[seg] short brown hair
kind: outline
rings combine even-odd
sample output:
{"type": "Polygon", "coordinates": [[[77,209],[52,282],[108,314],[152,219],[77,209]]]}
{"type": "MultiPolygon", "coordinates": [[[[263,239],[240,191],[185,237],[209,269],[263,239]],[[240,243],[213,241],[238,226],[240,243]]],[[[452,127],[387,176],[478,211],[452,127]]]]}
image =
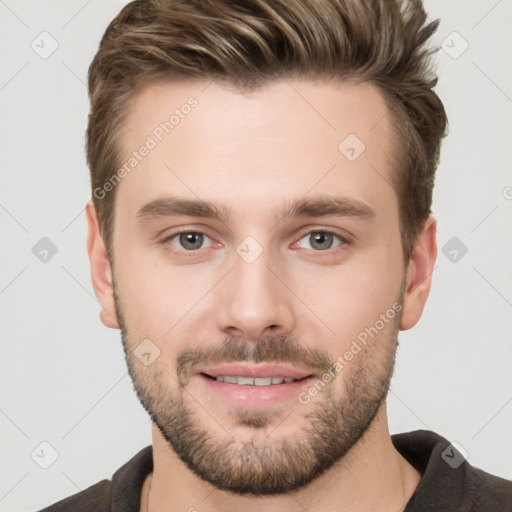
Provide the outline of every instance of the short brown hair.
{"type": "Polygon", "coordinates": [[[126,5],[108,27],[89,70],[88,81],[91,109],[88,122],[86,150],[94,202],[99,217],[100,227],[107,250],[111,250],[115,190],[104,200],[93,193],[111,178],[121,164],[119,152],[121,128],[127,113],[129,100],[144,87],[158,80],[172,81],[185,78],[215,80],[233,85],[241,89],[251,90],[271,81],[286,78],[322,79],[356,83],[369,82],[375,84],[384,95],[396,139],[394,150],[396,169],[393,175],[394,188],[398,196],[404,261],[408,263],[416,238],[430,213],[435,172],[439,161],[440,146],[447,127],[447,118],[442,102],[433,90],[437,82],[429,55],[434,51],[425,44],[438,27],[439,20],[426,24],[427,16],[420,0],[137,0],[126,5]]]}

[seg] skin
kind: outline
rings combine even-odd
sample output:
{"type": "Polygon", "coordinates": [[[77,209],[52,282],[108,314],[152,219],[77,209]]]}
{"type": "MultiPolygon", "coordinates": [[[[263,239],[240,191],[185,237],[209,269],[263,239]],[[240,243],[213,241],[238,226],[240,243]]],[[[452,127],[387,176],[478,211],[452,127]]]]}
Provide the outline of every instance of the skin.
{"type": "MultiPolygon", "coordinates": [[[[384,100],[378,89],[371,84],[349,85],[294,80],[274,82],[245,95],[216,83],[200,82],[154,84],[143,89],[130,106],[126,133],[122,134],[123,155],[127,158],[168,115],[193,95],[199,103],[116,187],[113,254],[113,266],[109,262],[92,202],[87,203],[88,245],[93,287],[102,308],[100,318],[107,327],[119,328],[120,305],[128,333],[125,341],[131,350],[148,337],[161,351],[152,366],[140,365],[130,356],[140,382],[156,382],[170,393],[177,393],[177,355],[191,346],[211,349],[232,336],[255,344],[269,334],[296,338],[303,349],[317,348],[334,359],[348,350],[352,340],[398,300],[403,286],[402,312],[395,329],[408,330],[419,321],[428,296],[437,252],[434,217],[427,219],[416,241],[410,261],[403,262],[397,196],[391,187],[393,139],[384,100]],[[223,204],[229,213],[228,221],[176,215],[140,223],[136,213],[145,203],[171,195],[223,204]],[[355,216],[275,217],[288,204],[303,197],[342,196],[366,204],[374,213],[371,217],[355,216]],[[177,237],[163,242],[177,227],[207,234],[203,247],[190,258],[177,237]],[[355,161],[349,162],[337,147],[348,134],[357,134],[367,148],[355,161]],[[310,233],[323,229],[347,237],[348,242],[333,241],[333,247],[325,251],[313,249],[310,233]],[[235,250],[247,236],[253,237],[264,251],[253,263],[247,263],[235,250]]],[[[412,495],[421,476],[392,446],[384,401],[368,429],[343,457],[314,481],[292,493],[262,497],[244,496],[217,489],[188,469],[175,453],[157,427],[152,428],[154,470],[144,484],[140,510],[145,510],[151,481],[149,510],[183,510],[218,511],[235,509],[280,511],[297,510],[299,504],[309,511],[400,510],[412,495]]],[[[265,428],[240,425],[231,405],[222,397],[206,389],[196,375],[185,383],[194,420],[219,444],[229,432],[239,447],[245,442],[274,443],[297,439],[311,412],[322,406],[327,395],[343,400],[345,386],[363,364],[377,373],[392,359],[396,335],[390,322],[365,350],[355,356],[321,396],[305,405],[293,398],[267,410],[265,428]]],[[[246,413],[256,405],[247,403],[246,413]]]]}

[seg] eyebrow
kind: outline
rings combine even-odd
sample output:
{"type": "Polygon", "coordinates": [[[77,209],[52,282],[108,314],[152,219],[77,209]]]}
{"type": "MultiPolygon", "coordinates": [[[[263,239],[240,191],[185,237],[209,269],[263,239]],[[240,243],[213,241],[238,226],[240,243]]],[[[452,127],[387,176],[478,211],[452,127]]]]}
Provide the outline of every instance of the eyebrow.
{"type": "MultiPolygon", "coordinates": [[[[374,210],[360,200],[344,197],[326,195],[299,199],[292,202],[287,201],[275,212],[274,217],[278,221],[286,218],[301,217],[318,217],[331,215],[341,217],[370,218],[375,216],[374,210]]],[[[140,224],[147,223],[171,216],[187,216],[218,220],[225,224],[229,222],[229,209],[224,205],[216,205],[207,201],[182,198],[170,196],[148,202],[138,210],[136,216],[140,224]]]]}

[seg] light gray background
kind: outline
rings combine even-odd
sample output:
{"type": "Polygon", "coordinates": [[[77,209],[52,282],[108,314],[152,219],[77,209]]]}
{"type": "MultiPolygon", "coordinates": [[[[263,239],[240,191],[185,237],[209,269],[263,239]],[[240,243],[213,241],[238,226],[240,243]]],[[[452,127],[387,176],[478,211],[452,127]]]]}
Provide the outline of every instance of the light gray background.
{"type": "MultiPolygon", "coordinates": [[[[92,290],[85,244],[86,226],[83,208],[90,194],[83,147],[88,105],[85,82],[88,67],[107,24],[126,2],[93,0],[53,1],[0,0],[0,24],[2,63],[0,82],[1,150],[0,221],[3,229],[0,274],[1,339],[0,454],[1,462],[0,511],[34,511],[110,476],[139,450],[150,443],[150,422],[134,395],[124,361],[119,332],[105,328],[99,321],[99,307],[92,290]],[[58,253],[45,264],[35,257],[31,248],[44,236],[56,245],[58,253]],[[58,42],[58,48],[49,58],[42,59],[31,47],[32,41],[49,51],[51,40],[41,32],[46,31],[58,42]],[[60,455],[47,470],[35,463],[51,463],[51,450],[39,444],[46,440],[60,455]]],[[[511,479],[512,431],[512,270],[512,220],[511,125],[512,103],[511,48],[512,0],[430,0],[425,3],[430,17],[443,19],[435,41],[445,43],[437,58],[440,77],[438,91],[447,109],[451,131],[443,146],[434,202],[440,252],[434,273],[432,293],[419,326],[400,335],[401,345],[389,400],[390,427],[392,432],[429,428],[460,444],[468,451],[470,462],[490,472],[511,479]],[[469,249],[456,263],[440,251],[455,236],[469,249]]]]}

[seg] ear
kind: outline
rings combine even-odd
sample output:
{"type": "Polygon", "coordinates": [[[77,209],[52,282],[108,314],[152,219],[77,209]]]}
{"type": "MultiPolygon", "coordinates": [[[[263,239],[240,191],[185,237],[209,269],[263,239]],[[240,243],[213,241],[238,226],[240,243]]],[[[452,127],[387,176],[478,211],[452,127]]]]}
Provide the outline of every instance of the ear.
{"type": "Polygon", "coordinates": [[[415,326],[421,316],[431,288],[432,274],[437,254],[436,229],[436,220],[431,216],[429,216],[416,240],[409,262],[407,271],[406,284],[404,292],[403,309],[400,326],[400,330],[407,330],[415,326]]]}
{"type": "Polygon", "coordinates": [[[112,281],[112,274],[107,252],[100,231],[97,213],[91,199],[86,206],[86,213],[88,229],[87,248],[90,263],[92,282],[95,294],[101,306],[100,319],[105,326],[116,329],[120,327],[115,310],[112,281]]]}

